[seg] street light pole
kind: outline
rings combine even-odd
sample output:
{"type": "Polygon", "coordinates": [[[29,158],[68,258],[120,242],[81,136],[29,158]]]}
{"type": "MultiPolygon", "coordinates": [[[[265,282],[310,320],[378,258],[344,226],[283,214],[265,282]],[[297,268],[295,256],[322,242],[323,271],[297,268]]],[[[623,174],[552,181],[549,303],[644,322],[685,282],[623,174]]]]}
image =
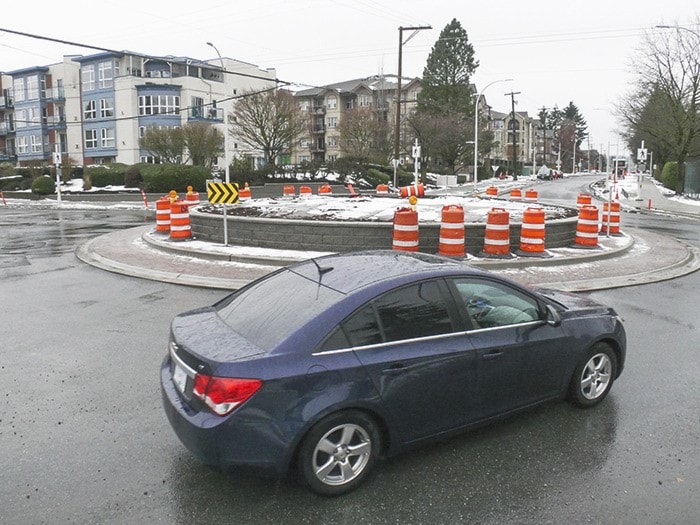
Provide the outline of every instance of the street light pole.
{"type": "Polygon", "coordinates": [[[478,112],[479,102],[483,94],[487,88],[494,84],[502,82],[509,82],[514,80],[510,78],[508,79],[502,79],[493,81],[488,84],[480,91],[476,97],[475,103],[474,122],[475,120],[474,143],[474,190],[476,191],[477,184],[478,180],[477,172],[478,162],[478,112]]]}
{"type": "Polygon", "coordinates": [[[395,170],[399,161],[400,143],[401,102],[402,76],[402,48],[403,44],[408,42],[419,31],[432,29],[432,26],[415,26],[413,27],[399,27],[398,69],[397,82],[396,107],[395,132],[394,143],[394,164],[395,170]],[[415,31],[403,42],[403,31],[410,31],[415,31]]]}
{"type": "MultiPolygon", "coordinates": [[[[225,173],[225,181],[228,185],[230,181],[230,169],[228,139],[228,126],[227,113],[222,103],[224,126],[224,151],[225,173]]],[[[226,81],[224,64],[223,59],[217,47],[211,42],[206,42],[206,44],[213,48],[217,54],[220,62],[222,73],[222,79],[224,86],[224,99],[226,99],[226,81]]],[[[223,203],[224,231],[224,245],[228,246],[228,235],[227,212],[227,205],[223,203]]]]}

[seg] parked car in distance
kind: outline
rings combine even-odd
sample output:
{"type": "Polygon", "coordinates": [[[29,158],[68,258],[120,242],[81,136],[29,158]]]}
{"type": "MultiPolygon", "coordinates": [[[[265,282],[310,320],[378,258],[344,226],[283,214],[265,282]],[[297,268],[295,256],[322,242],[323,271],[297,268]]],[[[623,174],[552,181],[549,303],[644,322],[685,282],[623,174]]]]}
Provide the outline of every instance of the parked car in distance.
{"type": "Polygon", "coordinates": [[[616,311],[584,297],[551,290],[530,289],[472,267],[462,261],[432,255],[397,251],[369,251],[331,255],[303,262],[276,271],[235,292],[214,305],[183,313],[172,320],[168,350],[160,371],[164,410],[178,438],[201,462],[223,469],[246,469],[283,477],[293,471],[301,482],[320,495],[340,495],[355,488],[364,481],[380,457],[390,456],[552,400],[567,397],[579,407],[592,407],[603,400],[624,368],[627,336],[616,311]]]}

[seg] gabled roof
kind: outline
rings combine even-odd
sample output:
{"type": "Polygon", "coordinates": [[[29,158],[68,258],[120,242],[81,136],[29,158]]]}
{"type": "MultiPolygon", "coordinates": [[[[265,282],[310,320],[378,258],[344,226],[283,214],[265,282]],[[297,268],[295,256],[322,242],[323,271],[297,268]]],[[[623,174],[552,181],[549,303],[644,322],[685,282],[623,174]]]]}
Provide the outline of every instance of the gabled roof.
{"type": "MultiPolygon", "coordinates": [[[[298,97],[310,97],[319,96],[334,91],[340,94],[349,94],[354,93],[363,88],[373,91],[379,91],[396,90],[397,86],[396,75],[377,75],[369,77],[348,80],[326,85],[298,91],[293,94],[298,97]]],[[[406,78],[407,84],[420,80],[415,78],[406,78]]]]}

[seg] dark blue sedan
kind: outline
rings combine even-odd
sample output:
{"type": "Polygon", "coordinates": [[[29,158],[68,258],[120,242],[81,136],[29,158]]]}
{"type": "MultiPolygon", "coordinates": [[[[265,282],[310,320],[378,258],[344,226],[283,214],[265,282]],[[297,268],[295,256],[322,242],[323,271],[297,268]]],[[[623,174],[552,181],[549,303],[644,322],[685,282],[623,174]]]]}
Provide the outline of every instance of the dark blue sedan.
{"type": "Polygon", "coordinates": [[[548,290],[531,290],[449,258],[399,251],[376,251],[333,255],[302,262],[263,277],[212,306],[184,313],[173,319],[168,353],[161,369],[163,403],[170,422],[181,441],[201,462],[221,468],[247,468],[282,476],[293,470],[302,482],[321,495],[338,495],[352,490],[365,479],[380,456],[390,456],[556,398],[567,397],[578,406],[589,407],[602,401],[623,369],[626,347],[625,331],[618,315],[610,308],[579,296],[548,290]]]}

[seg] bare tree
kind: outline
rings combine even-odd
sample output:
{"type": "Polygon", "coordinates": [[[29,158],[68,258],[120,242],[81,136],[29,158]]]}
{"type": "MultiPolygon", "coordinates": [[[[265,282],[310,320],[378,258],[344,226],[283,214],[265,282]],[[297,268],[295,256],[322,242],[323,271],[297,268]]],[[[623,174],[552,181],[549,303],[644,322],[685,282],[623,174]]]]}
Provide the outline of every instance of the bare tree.
{"type": "Polygon", "coordinates": [[[181,163],[185,146],[182,128],[178,127],[166,127],[148,126],[144,135],[140,140],[140,147],[150,153],[164,163],[181,163]]]}
{"type": "Polygon", "coordinates": [[[243,94],[237,101],[232,115],[229,116],[230,133],[251,148],[263,151],[264,159],[275,168],[277,157],[281,154],[289,150],[294,142],[307,130],[307,120],[305,115],[300,109],[292,94],[284,90],[257,92],[251,91],[243,94]]]}
{"type": "Polygon", "coordinates": [[[375,161],[383,163],[389,158],[391,147],[390,127],[386,121],[381,119],[381,115],[369,108],[364,107],[351,109],[346,112],[338,126],[340,134],[340,149],[347,155],[365,161],[375,161]]]}
{"type": "Polygon", "coordinates": [[[223,152],[223,135],[215,128],[208,123],[189,123],[181,127],[149,127],[140,142],[140,147],[148,151],[162,162],[176,164],[191,162],[195,165],[204,166],[209,168],[213,165],[215,158],[223,152]]]}
{"type": "Polygon", "coordinates": [[[217,157],[224,153],[224,138],[222,133],[216,128],[205,122],[196,122],[182,127],[184,142],[185,146],[193,165],[211,168],[217,157]]]}
{"type": "MultiPolygon", "coordinates": [[[[677,191],[683,191],[686,157],[699,154],[700,120],[700,58],[697,51],[700,46],[700,32],[682,27],[676,27],[661,31],[657,30],[646,34],[633,62],[637,76],[635,89],[618,104],[617,112],[627,128],[626,136],[630,137],[640,133],[652,137],[661,145],[666,147],[678,164],[678,180],[677,191]]],[[[695,21],[700,25],[700,17],[695,21]]]]}

